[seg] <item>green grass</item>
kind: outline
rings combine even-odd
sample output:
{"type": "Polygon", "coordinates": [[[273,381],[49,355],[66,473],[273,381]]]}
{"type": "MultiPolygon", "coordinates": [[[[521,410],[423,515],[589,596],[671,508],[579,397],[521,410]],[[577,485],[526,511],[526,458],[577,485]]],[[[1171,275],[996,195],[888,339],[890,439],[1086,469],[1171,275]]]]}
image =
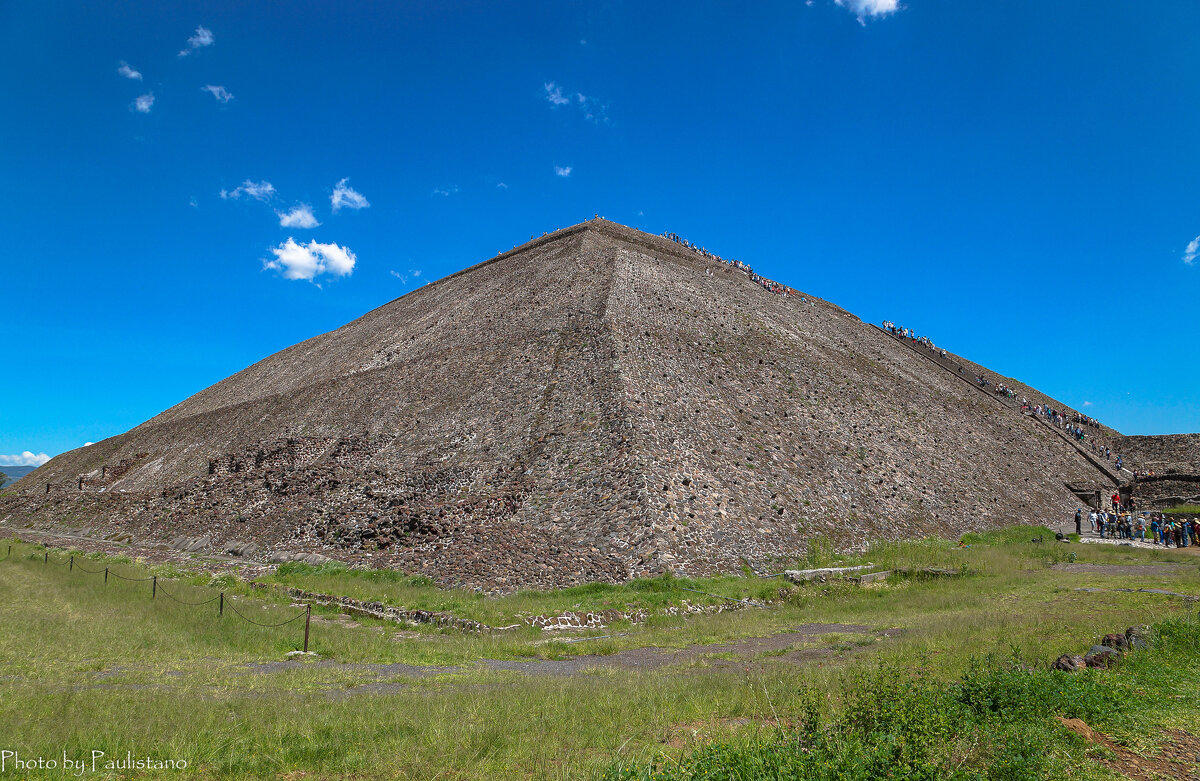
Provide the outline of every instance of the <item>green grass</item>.
{"type": "Polygon", "coordinates": [[[777,718],[775,728],[695,747],[680,756],[660,756],[643,763],[616,762],[605,774],[605,779],[675,781],[747,781],[795,778],[836,781],[887,779],[1052,779],[1106,776],[1088,761],[1089,746],[1055,718],[1079,718],[1092,727],[1135,744],[1176,725],[1193,722],[1200,700],[1200,681],[1186,673],[1200,663],[1200,621],[1176,617],[1155,624],[1153,647],[1132,654],[1117,670],[1088,670],[1074,674],[1025,665],[1018,655],[1007,661],[992,657],[977,661],[957,679],[947,682],[931,674],[927,657],[905,666],[894,662],[843,672],[832,686],[802,686],[790,697],[802,713],[798,723],[785,726],[777,718]]]}
{"type": "Polygon", "coordinates": [[[1160,511],[1169,515],[1174,514],[1187,514],[1196,515],[1200,514],[1200,505],[1180,505],[1160,511]]]}
{"type": "MultiPolygon", "coordinates": [[[[1200,595],[1198,559],[1173,551],[1028,542],[1042,530],[1020,527],[952,542],[934,539],[876,545],[861,556],[835,558],[818,544],[815,557],[848,563],[870,560],[882,569],[936,567],[967,572],[956,578],[897,577],[867,589],[840,582],[791,587],[769,607],[682,618],[654,612],[647,623],[556,635],[527,628],[479,635],[340,616],[316,609],[311,640],[322,661],[268,668],[302,643],[302,622],[272,629],[252,626],[210,606],[190,607],[149,596],[149,586],[43,564],[43,548],[18,544],[0,571],[0,743],[27,756],[72,756],[90,751],[185,758],[192,768],[180,774],[132,773],[132,778],[583,778],[710,765],[712,773],[677,778],[722,778],[720,768],[796,762],[794,748],[827,738],[822,756],[851,776],[899,767],[944,771],[949,760],[968,770],[992,766],[1016,746],[1027,764],[1009,765],[1009,778],[1105,777],[1083,748],[1045,718],[1070,704],[1113,735],[1133,741],[1150,726],[1195,722],[1200,696],[1192,671],[1198,661],[1180,650],[1161,657],[1135,655],[1122,670],[1061,680],[1044,668],[1060,653],[1085,651],[1099,636],[1140,622],[1171,626],[1188,615],[1186,601],[1136,592],[1082,592],[1075,589],[1159,587],[1200,595]],[[574,676],[534,675],[489,668],[481,659],[556,659],[571,654],[611,654],[651,646],[674,650],[700,644],[723,646],[655,671],[602,667],[574,676]],[[875,630],[899,628],[900,635],[876,641],[871,633],[837,632],[775,652],[737,654],[727,649],[741,637],[766,637],[808,623],[862,624],[875,630]],[[1180,563],[1189,566],[1133,575],[1056,570],[1073,552],[1079,562],[1119,564],[1180,563]],[[1038,717],[996,715],[977,705],[1005,697],[1038,717]],[[900,749],[875,739],[898,725],[911,730],[900,749]],[[1110,708],[1103,691],[1127,694],[1130,709],[1110,708]],[[797,665],[787,651],[826,653],[797,665]],[[852,711],[870,712],[872,721],[850,720],[852,711]],[[564,639],[609,634],[574,644],[564,639]]],[[[495,597],[436,587],[423,579],[390,573],[288,565],[275,579],[316,591],[383,596],[407,607],[435,606],[494,624],[525,612],[641,605],[653,610],[701,597],[686,587],[733,596],[778,596],[783,581],[744,575],[692,580],[668,578],[495,597]]],[[[297,614],[287,599],[253,590],[238,578],[77,553],[76,563],[133,577],[157,573],[170,593],[198,602],[224,590],[239,610],[264,622],[297,614]]]]}

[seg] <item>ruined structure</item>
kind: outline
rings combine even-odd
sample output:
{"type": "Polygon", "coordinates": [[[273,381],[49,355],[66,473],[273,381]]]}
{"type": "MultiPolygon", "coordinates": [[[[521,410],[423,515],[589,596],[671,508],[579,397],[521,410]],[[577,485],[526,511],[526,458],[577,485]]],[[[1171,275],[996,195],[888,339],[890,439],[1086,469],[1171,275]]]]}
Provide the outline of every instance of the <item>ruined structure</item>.
{"type": "Polygon", "coordinates": [[[845,549],[876,539],[941,534],[1067,517],[1080,502],[1070,488],[1110,492],[1114,481],[1065,437],[836,306],[808,295],[772,295],[741,272],[668,241],[600,219],[550,234],[390,302],[341,328],[283,350],[184,401],[125,434],[58,456],[0,497],[0,521],[11,527],[86,528],[93,534],[121,532],[141,541],[188,539],[192,549],[233,550],[265,560],[306,552],[427,574],[440,581],[497,590],[620,580],[669,570],[692,574],[771,567],[822,533],[845,549]]]}

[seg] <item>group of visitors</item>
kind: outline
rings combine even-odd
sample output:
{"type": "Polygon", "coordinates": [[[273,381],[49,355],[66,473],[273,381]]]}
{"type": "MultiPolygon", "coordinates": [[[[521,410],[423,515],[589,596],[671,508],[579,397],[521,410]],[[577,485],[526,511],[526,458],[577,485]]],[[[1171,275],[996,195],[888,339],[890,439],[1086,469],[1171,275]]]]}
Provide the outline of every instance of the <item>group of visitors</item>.
{"type": "MultiPolygon", "coordinates": [[[[728,267],[737,269],[747,274],[750,280],[772,293],[786,297],[799,295],[796,290],[755,273],[750,265],[737,260],[727,260],[701,246],[695,245],[674,233],[664,232],[662,236],[708,259],[724,264],[728,267]]],[[[706,268],[706,274],[712,275],[706,268]]],[[[800,301],[805,302],[803,296],[800,301]]]]}
{"type": "MultiPolygon", "coordinates": [[[[1099,439],[1095,433],[1089,433],[1083,428],[1086,426],[1098,429],[1100,424],[1096,420],[1073,411],[1056,409],[1048,405],[1039,405],[1031,403],[1028,399],[1022,398],[1022,410],[1033,414],[1042,418],[1052,425],[1061,429],[1079,443],[1088,447],[1098,455],[1110,461],[1114,459],[1113,451],[1099,439]]],[[[1123,457],[1116,454],[1115,465],[1119,471],[1123,466],[1123,457]]]]}
{"type": "MultiPolygon", "coordinates": [[[[908,340],[913,347],[922,347],[934,353],[943,359],[948,359],[947,350],[937,347],[928,337],[917,335],[914,329],[898,326],[893,322],[885,320],[881,322],[883,330],[899,339],[908,340]]],[[[962,373],[961,366],[958,371],[962,373]]]]}
{"type": "MultiPolygon", "coordinates": [[[[1087,515],[1090,529],[1102,538],[1137,540],[1165,546],[1188,547],[1200,541],[1200,516],[1195,518],[1168,516],[1160,512],[1140,512],[1114,510],[1113,512],[1093,511],[1087,515]]],[[[1082,533],[1082,509],[1077,509],[1075,521],[1077,533],[1082,533]]]]}

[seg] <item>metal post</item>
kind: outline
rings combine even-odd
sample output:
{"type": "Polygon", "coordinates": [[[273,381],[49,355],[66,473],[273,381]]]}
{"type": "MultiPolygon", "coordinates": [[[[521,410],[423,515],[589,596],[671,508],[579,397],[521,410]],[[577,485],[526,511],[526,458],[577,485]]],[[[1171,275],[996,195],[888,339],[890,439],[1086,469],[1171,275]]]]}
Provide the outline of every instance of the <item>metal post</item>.
{"type": "Polygon", "coordinates": [[[311,613],[311,603],[306,606],[305,630],[304,641],[304,652],[307,653],[309,646],[309,636],[311,613]]]}
{"type": "Polygon", "coordinates": [[[219,603],[219,616],[223,616],[224,594],[223,592],[220,592],[219,603]]]}
{"type": "Polygon", "coordinates": [[[157,577],[155,574],[152,578],[152,599],[156,599],[157,583],[157,577]]]}
{"type": "Polygon", "coordinates": [[[106,566],[104,573],[104,583],[106,584],[108,580],[109,569],[106,566]]]}
{"type": "Polygon", "coordinates": [[[73,555],[70,556],[69,565],[69,571],[73,571],[73,555]]]}
{"type": "Polygon", "coordinates": [[[46,551],[44,555],[44,563],[48,563],[48,551],[46,551]]]}

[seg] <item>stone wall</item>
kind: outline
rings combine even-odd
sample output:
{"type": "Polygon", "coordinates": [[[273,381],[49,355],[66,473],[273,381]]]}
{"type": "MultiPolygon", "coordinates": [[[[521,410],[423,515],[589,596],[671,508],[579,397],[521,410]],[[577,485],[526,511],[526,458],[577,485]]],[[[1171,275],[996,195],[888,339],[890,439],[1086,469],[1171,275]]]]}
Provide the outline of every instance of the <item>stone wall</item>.
{"type": "Polygon", "coordinates": [[[1158,474],[1171,473],[1200,474],[1200,433],[1188,434],[1159,435],[1147,436],[1135,435],[1122,437],[1120,444],[1124,456],[1141,473],[1154,472],[1158,474]]]}

